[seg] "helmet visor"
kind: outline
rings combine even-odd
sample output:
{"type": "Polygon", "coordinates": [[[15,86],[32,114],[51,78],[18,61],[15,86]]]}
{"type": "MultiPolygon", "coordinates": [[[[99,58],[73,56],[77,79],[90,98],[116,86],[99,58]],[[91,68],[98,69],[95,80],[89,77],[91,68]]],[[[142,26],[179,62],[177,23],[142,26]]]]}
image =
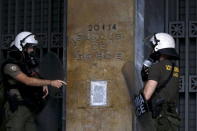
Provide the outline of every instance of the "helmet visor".
{"type": "Polygon", "coordinates": [[[34,47],[32,48],[37,47],[38,44],[36,43],[28,43],[24,46],[27,48],[34,47]]]}

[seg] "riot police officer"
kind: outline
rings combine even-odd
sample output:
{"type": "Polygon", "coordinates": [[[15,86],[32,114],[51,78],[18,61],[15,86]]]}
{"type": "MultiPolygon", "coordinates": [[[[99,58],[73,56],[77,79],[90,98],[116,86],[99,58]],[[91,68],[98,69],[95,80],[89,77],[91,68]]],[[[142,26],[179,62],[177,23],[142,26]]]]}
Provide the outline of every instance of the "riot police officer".
{"type": "Polygon", "coordinates": [[[180,119],[178,114],[177,113],[177,107],[179,83],[179,69],[176,65],[175,61],[179,59],[179,57],[175,49],[175,41],[172,36],[166,33],[156,33],[151,37],[150,41],[153,48],[153,51],[150,56],[147,60],[145,60],[141,73],[142,74],[142,78],[145,83],[142,93],[145,100],[148,104],[148,107],[152,114],[152,118],[154,119],[155,123],[155,127],[157,131],[175,131],[177,130],[180,123],[180,119]]]}
{"type": "Polygon", "coordinates": [[[35,55],[35,47],[37,46],[38,42],[35,37],[34,33],[24,31],[18,34],[15,38],[10,47],[9,52],[9,56],[2,66],[3,80],[4,85],[6,89],[5,93],[6,101],[5,107],[6,131],[36,131],[34,120],[35,113],[39,112],[43,108],[45,101],[42,100],[48,95],[48,87],[46,86],[51,86],[56,88],[60,88],[64,82],[60,80],[49,80],[41,79],[37,70],[38,60],[35,55]]]}

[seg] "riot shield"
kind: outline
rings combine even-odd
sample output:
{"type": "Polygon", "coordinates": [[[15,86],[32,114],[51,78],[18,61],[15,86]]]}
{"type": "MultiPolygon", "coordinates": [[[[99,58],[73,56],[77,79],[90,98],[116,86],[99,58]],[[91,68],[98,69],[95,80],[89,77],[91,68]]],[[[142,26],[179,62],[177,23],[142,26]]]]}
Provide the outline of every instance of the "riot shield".
{"type": "Polygon", "coordinates": [[[135,104],[135,97],[139,95],[139,93],[140,87],[136,87],[137,84],[134,83],[136,82],[134,77],[136,76],[132,74],[135,74],[135,69],[134,64],[131,63],[133,62],[127,62],[127,64],[126,62],[122,68],[122,71],[125,81],[127,85],[131,100],[132,104],[134,108],[132,108],[133,110],[133,112],[132,110],[135,120],[134,118],[135,122],[135,125],[134,125],[136,129],[136,131],[155,131],[154,124],[154,122],[152,118],[151,117],[150,113],[146,113],[142,116],[140,117],[136,117],[135,114],[136,114],[134,110],[135,110],[136,108],[134,102],[135,104]]]}
{"type": "MultiPolygon", "coordinates": [[[[62,107],[62,90],[64,87],[59,89],[52,87],[48,86],[49,92],[48,101],[47,103],[43,110],[37,115],[37,123],[38,131],[58,131],[61,129],[62,107]]],[[[54,80],[64,80],[64,76],[65,76],[63,67],[61,62],[56,54],[52,52],[48,52],[46,55],[41,58],[39,67],[39,71],[40,75],[43,79],[54,80]]]]}
{"type": "MultiPolygon", "coordinates": [[[[56,54],[52,52],[48,52],[45,56],[42,57],[40,62],[39,69],[40,76],[45,79],[52,80],[64,80],[64,76],[65,76],[63,67],[61,62],[56,54]]],[[[61,93],[61,89],[53,88],[49,88],[50,94],[50,96],[56,96],[60,95],[57,93],[61,93]]]]}

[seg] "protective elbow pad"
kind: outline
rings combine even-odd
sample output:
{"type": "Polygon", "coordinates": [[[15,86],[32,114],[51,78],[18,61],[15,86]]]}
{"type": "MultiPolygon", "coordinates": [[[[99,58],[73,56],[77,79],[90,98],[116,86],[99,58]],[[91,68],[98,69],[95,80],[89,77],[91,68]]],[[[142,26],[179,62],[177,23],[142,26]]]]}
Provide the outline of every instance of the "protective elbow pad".
{"type": "Polygon", "coordinates": [[[136,116],[139,117],[143,116],[145,113],[149,111],[148,108],[148,106],[147,101],[146,101],[144,96],[142,92],[139,93],[139,94],[134,97],[134,101],[135,111],[136,116]]]}
{"type": "Polygon", "coordinates": [[[149,72],[150,68],[152,65],[154,61],[153,59],[149,58],[145,60],[142,67],[141,72],[141,76],[143,81],[147,81],[148,79],[149,72]]]}
{"type": "Polygon", "coordinates": [[[144,82],[148,80],[149,71],[149,67],[143,66],[141,72],[141,77],[144,82]]]}

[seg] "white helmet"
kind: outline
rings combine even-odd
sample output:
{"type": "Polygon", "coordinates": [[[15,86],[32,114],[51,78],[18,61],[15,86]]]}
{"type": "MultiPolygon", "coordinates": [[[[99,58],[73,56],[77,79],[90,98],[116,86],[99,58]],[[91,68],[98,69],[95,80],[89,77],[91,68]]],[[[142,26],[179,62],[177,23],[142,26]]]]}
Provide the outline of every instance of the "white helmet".
{"type": "Polygon", "coordinates": [[[19,51],[23,51],[24,47],[28,45],[27,44],[32,46],[36,46],[38,43],[39,42],[35,39],[35,35],[30,32],[25,31],[20,33],[15,37],[15,40],[11,43],[10,47],[12,47],[14,44],[19,51]]]}
{"type": "Polygon", "coordinates": [[[150,41],[152,44],[154,52],[161,54],[163,54],[171,56],[175,59],[178,59],[179,57],[175,49],[175,41],[172,36],[166,33],[157,33],[153,35],[150,39],[150,41]]]}

